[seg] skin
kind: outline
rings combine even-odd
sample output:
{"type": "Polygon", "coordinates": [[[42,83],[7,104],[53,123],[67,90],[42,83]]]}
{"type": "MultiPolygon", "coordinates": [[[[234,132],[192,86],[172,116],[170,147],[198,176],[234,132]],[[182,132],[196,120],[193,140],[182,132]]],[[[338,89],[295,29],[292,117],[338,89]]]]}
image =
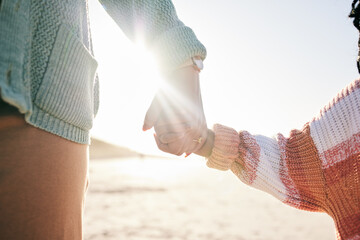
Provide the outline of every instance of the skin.
{"type": "Polygon", "coordinates": [[[208,133],[206,141],[202,147],[201,149],[194,153],[200,156],[206,157],[206,158],[210,157],[214,145],[214,141],[215,137],[214,132],[212,130],[208,129],[208,133]]]}
{"type": "Polygon", "coordinates": [[[200,155],[209,155],[211,152],[213,139],[212,132],[208,130],[202,104],[199,76],[199,71],[192,66],[188,66],[177,70],[167,77],[167,81],[165,87],[160,88],[153,100],[146,114],[143,127],[144,132],[154,127],[155,133],[154,137],[159,149],[165,152],[177,155],[196,153],[200,155]],[[207,137],[210,132],[210,138],[207,137]]]}

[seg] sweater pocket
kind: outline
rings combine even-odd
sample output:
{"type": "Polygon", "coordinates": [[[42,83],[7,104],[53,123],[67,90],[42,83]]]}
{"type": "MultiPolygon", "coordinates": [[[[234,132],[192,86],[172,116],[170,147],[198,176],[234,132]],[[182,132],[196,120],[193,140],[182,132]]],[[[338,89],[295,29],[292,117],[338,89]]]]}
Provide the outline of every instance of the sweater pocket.
{"type": "Polygon", "coordinates": [[[46,113],[51,115],[67,123],[85,130],[90,130],[92,126],[94,114],[94,79],[97,66],[97,62],[78,38],[63,24],[59,29],[43,80],[34,99],[35,104],[46,113]]]}

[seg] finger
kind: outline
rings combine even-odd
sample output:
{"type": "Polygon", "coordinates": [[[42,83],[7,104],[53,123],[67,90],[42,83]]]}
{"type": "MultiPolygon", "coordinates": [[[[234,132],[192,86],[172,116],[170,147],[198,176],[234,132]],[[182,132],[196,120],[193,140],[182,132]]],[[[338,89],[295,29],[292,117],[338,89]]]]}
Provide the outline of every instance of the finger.
{"type": "Polygon", "coordinates": [[[205,143],[207,139],[207,131],[203,131],[200,135],[196,135],[193,139],[194,140],[192,140],[194,144],[192,150],[191,148],[191,152],[196,152],[200,149],[202,148],[202,147],[205,143]]]}
{"type": "Polygon", "coordinates": [[[171,109],[171,110],[166,106],[161,113],[161,117],[160,117],[158,122],[156,123],[159,125],[165,125],[169,123],[170,122],[173,124],[177,124],[181,123],[190,122],[192,118],[185,112],[181,112],[177,109],[171,109]]]}
{"type": "Polygon", "coordinates": [[[154,127],[156,134],[159,136],[170,133],[184,133],[188,131],[191,127],[187,123],[183,123],[175,124],[169,123],[165,125],[159,125],[157,122],[154,127]]]}
{"type": "Polygon", "coordinates": [[[207,137],[207,132],[203,131],[198,131],[201,129],[198,129],[194,131],[189,131],[184,138],[183,142],[185,143],[184,148],[184,150],[188,153],[190,153],[198,151],[202,146],[205,142],[207,137]]]}
{"type": "Polygon", "coordinates": [[[156,122],[162,110],[161,105],[158,99],[158,96],[156,95],[153,100],[145,116],[143,127],[143,132],[152,128],[156,122]]]}
{"type": "Polygon", "coordinates": [[[156,143],[158,147],[161,151],[165,152],[179,156],[181,156],[183,153],[183,151],[181,151],[182,144],[181,143],[179,144],[175,143],[171,144],[166,144],[161,142],[159,138],[155,133],[154,136],[156,143]]]}
{"type": "Polygon", "coordinates": [[[179,141],[184,137],[184,133],[170,133],[162,135],[157,135],[159,136],[159,140],[163,143],[165,144],[174,143],[174,142],[179,141]]]}
{"type": "Polygon", "coordinates": [[[169,150],[168,145],[161,142],[159,138],[155,133],[154,136],[154,137],[157,145],[160,150],[165,152],[169,152],[169,150]]]}

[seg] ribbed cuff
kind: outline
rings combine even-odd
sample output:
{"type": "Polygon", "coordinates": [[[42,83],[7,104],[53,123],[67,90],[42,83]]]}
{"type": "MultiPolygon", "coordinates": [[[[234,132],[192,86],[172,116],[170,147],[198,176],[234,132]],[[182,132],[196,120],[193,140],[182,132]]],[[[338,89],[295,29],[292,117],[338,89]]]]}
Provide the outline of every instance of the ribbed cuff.
{"type": "Polygon", "coordinates": [[[208,167],[213,168],[224,171],[228,170],[236,159],[238,158],[239,154],[238,150],[240,142],[239,136],[236,130],[219,124],[215,124],[213,128],[215,135],[214,145],[212,153],[208,159],[207,164],[208,167]]]}

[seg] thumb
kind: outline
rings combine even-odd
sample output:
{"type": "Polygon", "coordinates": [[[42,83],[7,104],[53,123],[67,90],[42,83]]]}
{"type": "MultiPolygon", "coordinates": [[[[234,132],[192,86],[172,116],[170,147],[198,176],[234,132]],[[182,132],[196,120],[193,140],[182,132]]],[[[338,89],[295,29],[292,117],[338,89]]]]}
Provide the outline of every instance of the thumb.
{"type": "Polygon", "coordinates": [[[155,124],[162,110],[162,108],[157,96],[159,95],[155,95],[149,108],[148,109],[146,114],[145,117],[143,125],[143,131],[146,131],[152,128],[155,124]]]}

